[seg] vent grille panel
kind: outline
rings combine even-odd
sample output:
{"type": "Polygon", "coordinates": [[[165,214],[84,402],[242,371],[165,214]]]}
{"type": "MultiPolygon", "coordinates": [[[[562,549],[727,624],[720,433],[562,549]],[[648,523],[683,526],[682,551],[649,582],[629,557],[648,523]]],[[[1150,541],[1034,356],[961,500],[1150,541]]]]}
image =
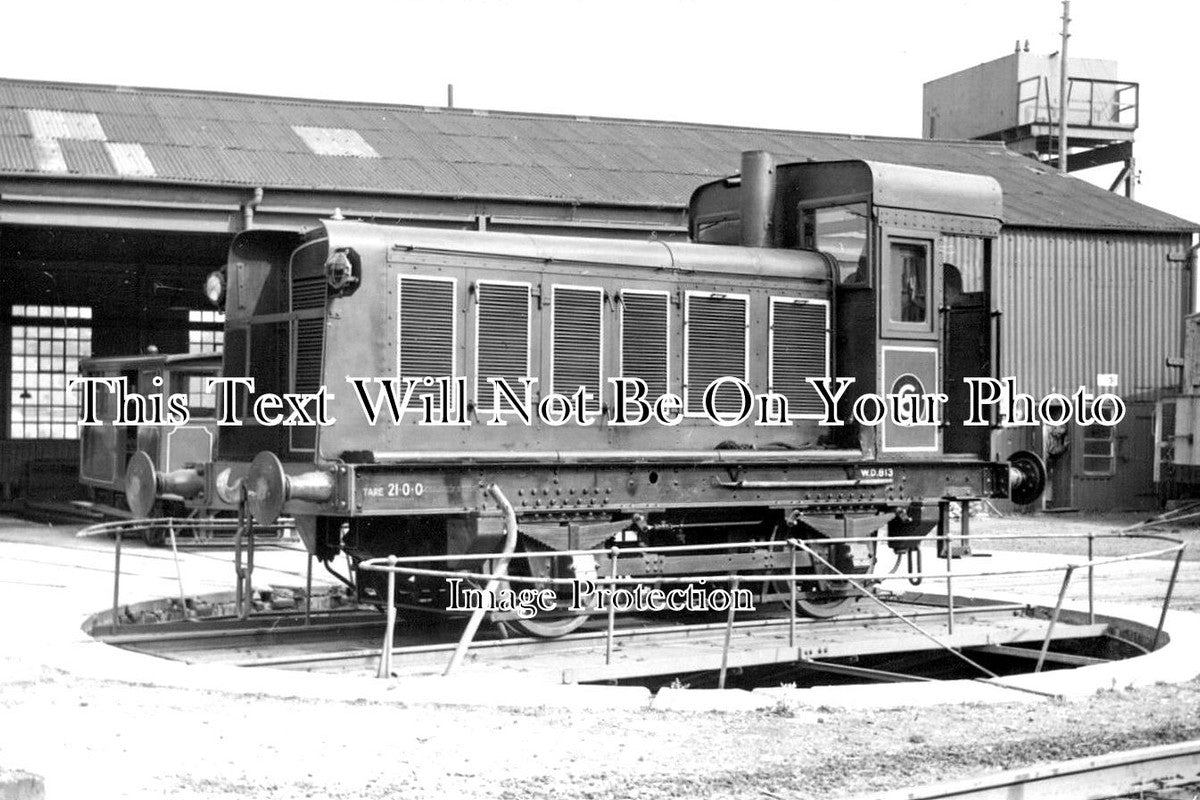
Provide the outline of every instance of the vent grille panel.
{"type": "Polygon", "coordinates": [[[588,407],[599,407],[601,388],[602,291],[595,289],[580,289],[555,287],[553,299],[553,368],[552,385],[553,391],[570,396],[582,386],[594,396],[588,407]]]}
{"type": "Polygon", "coordinates": [[[295,322],[295,357],[294,392],[314,393],[321,385],[322,371],[322,347],[324,328],[324,319],[302,319],[295,322]]]}
{"type": "Polygon", "coordinates": [[[827,377],[828,345],[827,305],[820,303],[796,303],[772,300],[773,320],[770,342],[772,363],[772,390],[787,397],[789,414],[820,414],[824,407],[817,392],[805,379],[827,377]]]}
{"type": "MultiPolygon", "coordinates": [[[[292,324],[292,346],[293,368],[291,376],[291,391],[299,393],[314,393],[322,386],[325,319],[323,312],[320,317],[294,320],[292,324]]],[[[291,312],[318,309],[323,311],[326,307],[328,287],[323,270],[315,274],[296,275],[294,263],[290,284],[290,296],[291,312]]],[[[315,450],[317,430],[315,426],[304,425],[288,427],[288,440],[291,450],[307,452],[315,450]]]]}
{"type": "Polygon", "coordinates": [[[477,362],[476,391],[478,407],[492,409],[493,388],[488,378],[502,378],[508,381],[515,394],[521,396],[520,378],[528,376],[530,342],[529,338],[530,288],[528,284],[516,285],[500,284],[480,281],[477,286],[477,362]]]}
{"type": "MultiPolygon", "coordinates": [[[[686,388],[688,413],[704,413],[703,397],[709,385],[715,380],[726,377],[746,378],[747,299],[742,298],[692,296],[688,298],[688,315],[686,329],[687,365],[686,388]]],[[[715,395],[716,411],[723,413],[738,413],[741,409],[741,395],[733,386],[722,386],[715,395]]]]}
{"type": "MultiPolygon", "coordinates": [[[[405,277],[400,278],[399,320],[399,375],[404,378],[449,377],[454,376],[455,330],[455,285],[452,281],[405,277]]],[[[437,386],[426,387],[418,384],[413,395],[438,394],[437,386]]]]}
{"type": "Polygon", "coordinates": [[[622,376],[639,378],[647,384],[647,398],[655,398],[668,392],[669,356],[669,302],[667,296],[625,292],[622,296],[622,376]]]}
{"type": "Polygon", "coordinates": [[[292,311],[297,310],[319,308],[324,308],[327,300],[327,282],[325,276],[321,274],[293,278],[291,290],[292,311]]]}

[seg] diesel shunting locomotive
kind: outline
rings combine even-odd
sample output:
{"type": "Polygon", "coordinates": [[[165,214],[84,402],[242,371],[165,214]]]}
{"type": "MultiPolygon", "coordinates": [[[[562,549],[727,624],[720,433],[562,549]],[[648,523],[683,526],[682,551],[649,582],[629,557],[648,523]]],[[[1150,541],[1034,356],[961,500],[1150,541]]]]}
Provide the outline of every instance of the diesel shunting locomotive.
{"type": "MultiPolygon", "coordinates": [[[[825,547],[825,565],[800,553],[800,570],[867,572],[876,547],[838,546],[837,540],[876,534],[900,554],[946,518],[946,505],[993,497],[1031,503],[1044,488],[1044,467],[1028,452],[993,460],[989,426],[967,426],[966,378],[996,376],[998,325],[989,290],[993,244],[1001,226],[1002,192],[992,178],[865,161],[779,163],[758,152],[744,154],[741,175],[701,186],[690,199],[690,242],[640,241],[425,229],[330,219],[306,234],[252,229],[237,236],[221,276],[225,316],[223,377],[231,382],[220,411],[241,424],[220,427],[214,461],[164,473],[135,456],[127,481],[131,509],[148,508],[157,492],[169,491],[207,507],[244,507],[260,524],[290,514],[310,551],[325,562],[344,552],[353,564],[380,556],[494,553],[505,539],[501,511],[486,487],[499,485],[515,507],[520,535],[512,573],[530,579],[611,572],[611,562],[554,557],[557,550],[619,547],[621,575],[670,576],[785,569],[789,555],[753,545],[795,536],[825,547]],[[914,398],[941,395],[935,421],[914,425],[885,414],[877,425],[864,424],[848,411],[866,394],[914,398]],[[263,394],[292,397],[292,425],[250,413],[263,394]],[[639,553],[639,547],[726,542],[747,546],[707,554],[639,553]],[[821,379],[848,378],[836,403],[845,424],[821,425],[827,409],[821,379]],[[630,425],[636,396],[662,413],[630,425]],[[297,409],[320,394],[327,420],[297,409]]],[[[837,614],[855,592],[841,582],[814,580],[801,586],[800,610],[819,617],[837,614]]],[[[407,606],[445,609],[445,579],[400,580],[397,600],[407,606]]],[[[584,621],[580,614],[550,613],[511,621],[527,634],[561,636],[584,621]]],[[[382,573],[356,569],[352,579],[364,600],[379,602],[386,592],[382,573]]]]}

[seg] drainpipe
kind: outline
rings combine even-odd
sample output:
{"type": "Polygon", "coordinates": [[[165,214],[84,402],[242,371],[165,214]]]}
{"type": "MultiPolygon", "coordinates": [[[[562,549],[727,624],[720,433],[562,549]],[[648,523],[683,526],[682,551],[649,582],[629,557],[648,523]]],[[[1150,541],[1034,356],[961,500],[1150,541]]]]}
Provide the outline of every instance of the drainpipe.
{"type": "Polygon", "coordinates": [[[1200,312],[1200,277],[1197,273],[1200,259],[1200,244],[1194,244],[1189,250],[1187,256],[1187,266],[1190,284],[1190,307],[1186,313],[1191,314],[1200,312]]]}
{"type": "Polygon", "coordinates": [[[249,230],[253,225],[254,215],[255,211],[262,202],[265,190],[261,187],[256,187],[251,200],[242,206],[243,220],[243,230],[249,230]]]}

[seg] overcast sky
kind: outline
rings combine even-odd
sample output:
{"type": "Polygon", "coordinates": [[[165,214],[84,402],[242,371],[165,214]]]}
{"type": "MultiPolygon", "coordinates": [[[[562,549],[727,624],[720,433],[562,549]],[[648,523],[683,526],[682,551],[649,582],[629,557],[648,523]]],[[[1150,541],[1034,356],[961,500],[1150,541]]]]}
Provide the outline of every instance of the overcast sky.
{"type": "MultiPolygon", "coordinates": [[[[691,121],[788,129],[920,137],[923,82],[1011,53],[1015,40],[1029,40],[1032,53],[1048,54],[1060,50],[1061,3],[1054,0],[1008,0],[1000,4],[954,0],[809,2],[608,0],[604,2],[464,0],[433,2],[340,2],[61,0],[51,3],[11,2],[4,8],[0,76],[7,77],[432,105],[446,104],[446,84],[454,83],[457,107],[691,121]]],[[[1195,43],[1200,24],[1200,4],[1153,1],[1074,0],[1069,55],[1118,60],[1120,79],[1141,82],[1141,115],[1134,148],[1141,176],[1137,200],[1200,222],[1195,139],[1200,118],[1195,43]]]]}

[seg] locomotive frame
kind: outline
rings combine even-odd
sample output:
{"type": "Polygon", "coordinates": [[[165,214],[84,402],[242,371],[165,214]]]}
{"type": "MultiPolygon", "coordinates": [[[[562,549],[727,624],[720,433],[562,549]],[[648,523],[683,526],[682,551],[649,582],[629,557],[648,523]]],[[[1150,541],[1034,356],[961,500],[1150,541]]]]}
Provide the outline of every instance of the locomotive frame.
{"type": "MultiPolygon", "coordinates": [[[[254,423],[222,428],[214,461],[163,475],[139,459],[129,483],[142,502],[157,489],[188,487],[192,503],[246,509],[261,524],[291,513],[310,552],[326,562],[343,550],[356,561],[383,555],[483,554],[498,550],[504,537],[501,511],[486,489],[494,482],[513,498],[524,549],[548,554],[529,561],[531,573],[557,577],[572,567],[552,551],[622,544],[622,572],[661,575],[782,567],[763,555],[637,559],[637,544],[764,541],[788,532],[825,542],[840,571],[863,572],[870,568],[835,540],[887,528],[891,537],[923,536],[948,517],[922,510],[987,497],[1037,498],[1045,470],[1031,453],[1002,462],[991,459],[989,429],[966,429],[964,376],[994,376],[995,315],[990,303],[990,255],[1001,217],[1000,186],[991,178],[859,161],[779,165],[762,153],[747,153],[741,176],[700,187],[691,200],[692,243],[637,242],[414,229],[332,220],[302,238],[289,232],[251,230],[236,237],[224,275],[226,319],[224,377],[256,377],[256,391],[305,394],[328,385],[334,425],[279,427],[254,423]],[[584,387],[603,399],[605,377],[636,377],[680,396],[684,414],[677,426],[614,427],[609,406],[595,425],[486,424],[478,390],[491,378],[537,377],[544,389],[584,387]],[[346,382],[350,377],[426,376],[468,380],[465,425],[368,424],[346,382]],[[807,378],[854,377],[845,408],[866,392],[943,391],[948,397],[940,426],[819,427],[815,391],[807,378]],[[725,375],[786,397],[795,410],[788,426],[719,426],[701,414],[696,388],[725,375]]],[[[812,586],[803,610],[818,615],[836,613],[848,598],[848,588],[812,586]]],[[[407,605],[436,609],[445,588],[421,583],[402,588],[407,605]]],[[[578,624],[582,616],[524,626],[537,635],[558,635],[578,624]]],[[[355,580],[364,599],[381,597],[380,574],[361,571],[355,580]]],[[[717,410],[731,408],[732,395],[716,391],[717,410]]],[[[898,553],[915,548],[911,539],[890,542],[898,553]]],[[[246,392],[235,402],[242,417],[251,399],[246,392]]]]}

